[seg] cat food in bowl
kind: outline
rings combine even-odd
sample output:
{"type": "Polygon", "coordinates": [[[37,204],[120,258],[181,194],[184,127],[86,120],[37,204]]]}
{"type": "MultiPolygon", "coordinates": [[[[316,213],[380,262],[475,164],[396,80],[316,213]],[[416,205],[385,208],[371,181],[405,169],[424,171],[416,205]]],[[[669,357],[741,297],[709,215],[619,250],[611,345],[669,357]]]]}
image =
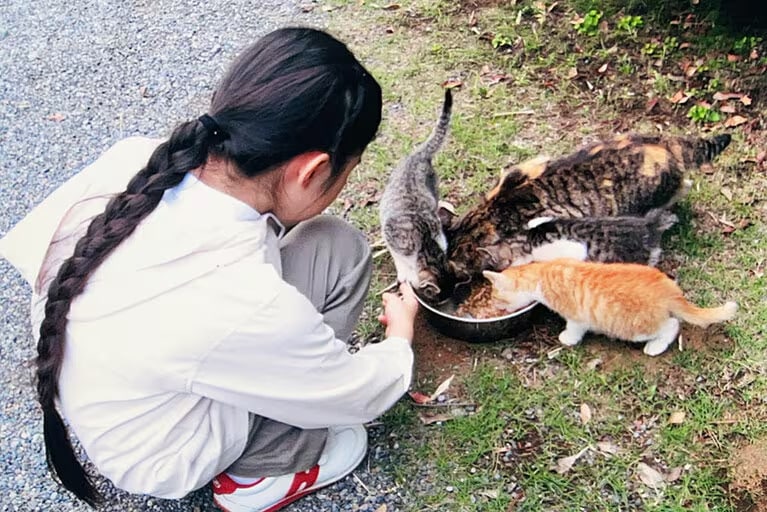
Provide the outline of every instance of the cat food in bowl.
{"type": "Polygon", "coordinates": [[[532,315],[532,311],[538,303],[534,302],[515,311],[510,312],[496,308],[492,303],[490,282],[485,282],[469,287],[462,287],[463,293],[457,293],[455,297],[438,305],[428,303],[416,293],[416,297],[421,305],[427,322],[443,335],[465,341],[478,343],[495,341],[509,337],[528,326],[532,315]]]}

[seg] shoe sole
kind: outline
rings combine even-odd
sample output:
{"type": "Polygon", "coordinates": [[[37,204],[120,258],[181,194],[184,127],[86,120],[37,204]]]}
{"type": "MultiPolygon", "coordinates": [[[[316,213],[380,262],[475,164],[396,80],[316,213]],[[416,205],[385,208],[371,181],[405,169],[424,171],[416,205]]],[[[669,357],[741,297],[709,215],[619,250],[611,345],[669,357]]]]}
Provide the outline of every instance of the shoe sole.
{"type": "MultiPolygon", "coordinates": [[[[352,470],[345,474],[341,475],[336,478],[323,483],[322,485],[317,486],[306,489],[288,497],[284,498],[268,508],[258,511],[259,512],[276,512],[288,505],[309,494],[333,484],[350,475],[360,464],[367,454],[367,450],[365,450],[360,458],[355,463],[352,470]]],[[[214,494],[213,498],[214,504],[224,512],[232,512],[224,505],[222,505],[214,494]]]]}

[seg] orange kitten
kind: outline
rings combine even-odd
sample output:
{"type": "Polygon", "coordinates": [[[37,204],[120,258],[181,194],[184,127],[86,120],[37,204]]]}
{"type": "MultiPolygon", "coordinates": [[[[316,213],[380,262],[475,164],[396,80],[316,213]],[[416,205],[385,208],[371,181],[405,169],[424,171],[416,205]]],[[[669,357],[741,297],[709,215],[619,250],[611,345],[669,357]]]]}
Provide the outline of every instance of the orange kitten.
{"type": "Polygon", "coordinates": [[[501,308],[512,310],[537,300],[567,320],[566,329],[558,336],[562,344],[570,346],[577,345],[588,330],[616,338],[634,342],[645,342],[644,352],[651,356],[659,355],[677,338],[680,320],[702,327],[731,319],[737,310],[737,304],[731,301],[718,308],[698,308],[687,301],[677,284],[658,269],[638,264],[582,262],[578,260],[561,258],[546,262],[537,262],[508,268],[501,273],[483,271],[484,276],[493,283],[493,297],[501,308]]]}

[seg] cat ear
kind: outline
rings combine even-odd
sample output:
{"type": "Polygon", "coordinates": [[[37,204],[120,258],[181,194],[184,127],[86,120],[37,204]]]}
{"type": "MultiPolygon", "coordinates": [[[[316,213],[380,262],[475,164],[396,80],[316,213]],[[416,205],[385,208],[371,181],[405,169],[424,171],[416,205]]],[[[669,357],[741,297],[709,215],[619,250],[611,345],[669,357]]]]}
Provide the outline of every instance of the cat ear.
{"type": "Polygon", "coordinates": [[[444,229],[450,228],[452,224],[454,219],[457,215],[454,206],[450,203],[441,199],[438,203],[438,208],[437,213],[441,224],[444,229]]]}

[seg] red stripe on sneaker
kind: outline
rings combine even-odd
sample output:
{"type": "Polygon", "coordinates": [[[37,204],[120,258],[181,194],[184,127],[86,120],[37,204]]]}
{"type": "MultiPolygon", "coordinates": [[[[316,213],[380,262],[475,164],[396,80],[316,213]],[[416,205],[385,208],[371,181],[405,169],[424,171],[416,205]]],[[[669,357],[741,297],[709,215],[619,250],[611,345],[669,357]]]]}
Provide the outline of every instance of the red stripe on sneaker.
{"type": "Polygon", "coordinates": [[[286,494],[286,498],[290,497],[294,494],[311,488],[317,480],[320,468],[318,464],[312,468],[304,472],[295,473],[291,486],[286,494]]]}
{"type": "Polygon", "coordinates": [[[225,473],[221,473],[213,479],[211,483],[212,485],[214,494],[232,494],[238,489],[243,489],[250,488],[262,482],[265,478],[260,478],[249,484],[240,484],[235,481],[225,473]]]}

